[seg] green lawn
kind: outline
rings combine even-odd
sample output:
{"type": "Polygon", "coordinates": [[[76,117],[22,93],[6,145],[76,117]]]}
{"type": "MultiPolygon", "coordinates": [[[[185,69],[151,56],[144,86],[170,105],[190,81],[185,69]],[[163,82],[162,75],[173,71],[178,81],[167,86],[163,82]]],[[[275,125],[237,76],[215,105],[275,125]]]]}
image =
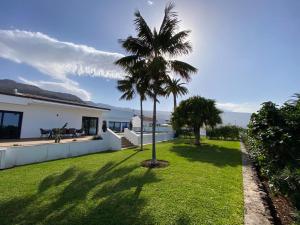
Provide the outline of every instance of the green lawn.
{"type": "Polygon", "coordinates": [[[189,140],[179,140],[157,144],[157,154],[159,159],[169,160],[169,167],[158,169],[149,169],[141,167],[139,163],[151,156],[150,145],[146,147],[147,151],[141,152],[131,149],[114,152],[107,152],[85,156],[36,164],[0,171],[0,224],[53,224],[57,225],[64,224],[105,225],[116,224],[121,225],[164,224],[168,225],[173,224],[183,225],[188,224],[224,224],[228,225],[243,224],[243,200],[241,155],[239,142],[227,141],[215,141],[205,140],[202,146],[198,147],[188,144],[189,140]]]}

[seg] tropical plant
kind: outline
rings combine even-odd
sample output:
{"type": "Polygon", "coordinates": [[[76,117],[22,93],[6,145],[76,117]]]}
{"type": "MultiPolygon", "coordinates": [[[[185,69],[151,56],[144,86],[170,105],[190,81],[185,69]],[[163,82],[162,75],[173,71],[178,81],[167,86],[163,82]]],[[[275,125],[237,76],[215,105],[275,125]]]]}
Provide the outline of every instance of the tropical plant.
{"type": "Polygon", "coordinates": [[[248,135],[245,140],[249,152],[252,158],[260,170],[261,175],[268,179],[271,188],[274,192],[282,194],[289,197],[294,202],[296,207],[300,210],[300,152],[300,95],[295,94],[295,99],[286,102],[282,107],[278,107],[274,102],[267,102],[263,103],[261,108],[257,113],[253,113],[249,124],[248,135]]]}
{"type": "Polygon", "coordinates": [[[239,140],[241,133],[245,131],[246,130],[242,128],[237,126],[231,125],[224,125],[226,126],[222,126],[215,128],[210,128],[206,129],[206,136],[210,138],[211,139],[215,139],[232,140],[239,140]]]}
{"type": "Polygon", "coordinates": [[[189,30],[178,31],[179,25],[179,20],[176,12],[173,11],[175,5],[171,3],[166,6],[163,20],[159,29],[154,28],[152,31],[138,10],[135,14],[135,24],[137,33],[137,37],[130,36],[125,39],[120,41],[124,49],[131,54],[127,60],[134,62],[137,58],[141,58],[145,60],[147,65],[147,71],[145,75],[149,80],[148,88],[153,94],[153,115],[152,138],[152,163],[156,165],[156,145],[155,141],[156,125],[156,109],[159,96],[166,95],[164,86],[169,79],[169,72],[173,72],[188,81],[190,78],[190,74],[196,72],[197,69],[187,63],[174,59],[175,57],[188,54],[192,49],[190,42],[186,40],[190,32],[189,30]]]}
{"type": "Polygon", "coordinates": [[[188,89],[184,86],[182,86],[186,84],[187,83],[181,82],[180,83],[180,79],[172,78],[170,78],[167,83],[166,86],[167,97],[168,96],[173,95],[174,104],[174,108],[173,109],[175,110],[177,106],[177,97],[180,96],[184,95],[188,93],[188,89]]]}
{"type": "Polygon", "coordinates": [[[117,61],[116,60],[116,64],[121,66],[126,71],[128,75],[126,75],[124,79],[120,80],[118,80],[118,84],[117,87],[119,91],[123,92],[122,97],[121,95],[120,99],[131,100],[138,94],[140,99],[140,103],[141,133],[141,142],[140,149],[142,152],[143,148],[143,132],[144,128],[143,121],[143,103],[147,98],[147,93],[150,97],[152,95],[148,89],[148,82],[147,77],[144,76],[146,69],[145,61],[142,60],[138,61],[136,60],[133,64],[132,61],[128,61],[128,57],[125,56],[117,61]]]}
{"type": "Polygon", "coordinates": [[[204,98],[199,96],[195,96],[180,102],[179,106],[175,110],[172,115],[172,124],[174,129],[179,129],[185,126],[192,128],[194,133],[195,139],[195,144],[198,145],[200,144],[200,128],[204,126],[208,126],[213,127],[222,122],[220,115],[221,111],[216,108],[216,104],[214,100],[204,98]]]}

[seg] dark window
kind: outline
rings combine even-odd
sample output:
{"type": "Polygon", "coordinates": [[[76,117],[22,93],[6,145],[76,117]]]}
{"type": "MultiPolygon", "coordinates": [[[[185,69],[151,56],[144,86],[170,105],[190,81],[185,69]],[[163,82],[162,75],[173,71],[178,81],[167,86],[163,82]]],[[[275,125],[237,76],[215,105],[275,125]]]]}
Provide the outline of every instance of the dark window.
{"type": "Polygon", "coordinates": [[[86,135],[94,135],[98,134],[98,118],[96,117],[82,117],[82,127],[86,135]]]}
{"type": "Polygon", "coordinates": [[[129,128],[129,122],[122,122],[122,131],[123,133],[125,128],[129,128]]]}
{"type": "Polygon", "coordinates": [[[109,124],[109,128],[114,131],[117,132],[123,132],[124,130],[124,128],[128,128],[129,127],[129,123],[127,122],[122,122],[110,121],[109,124]]]}
{"type": "Polygon", "coordinates": [[[16,139],[20,138],[21,127],[22,121],[22,112],[2,111],[0,111],[0,139],[16,139]]]}

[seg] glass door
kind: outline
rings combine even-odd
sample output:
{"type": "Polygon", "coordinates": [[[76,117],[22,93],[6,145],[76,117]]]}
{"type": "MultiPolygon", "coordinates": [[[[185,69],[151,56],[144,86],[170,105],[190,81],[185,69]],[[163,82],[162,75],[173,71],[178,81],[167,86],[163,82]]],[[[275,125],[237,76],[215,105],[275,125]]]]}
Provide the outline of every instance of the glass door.
{"type": "Polygon", "coordinates": [[[20,138],[21,128],[22,121],[22,117],[23,113],[22,112],[4,111],[0,111],[0,139],[16,139],[20,138]]]}
{"type": "Polygon", "coordinates": [[[98,132],[98,118],[96,117],[82,117],[82,127],[86,135],[96,135],[98,132]]]}

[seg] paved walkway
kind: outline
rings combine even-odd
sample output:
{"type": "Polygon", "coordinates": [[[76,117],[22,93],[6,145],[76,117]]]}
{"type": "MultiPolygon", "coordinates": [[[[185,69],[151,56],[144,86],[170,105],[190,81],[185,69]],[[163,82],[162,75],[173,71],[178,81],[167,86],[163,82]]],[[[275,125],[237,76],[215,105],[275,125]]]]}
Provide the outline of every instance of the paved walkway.
{"type": "Polygon", "coordinates": [[[266,193],[260,189],[258,182],[258,178],[252,166],[247,152],[245,148],[243,143],[241,143],[242,158],[243,166],[243,178],[244,200],[244,225],[269,225],[273,224],[272,219],[270,212],[264,204],[263,199],[266,195],[266,193]]]}

